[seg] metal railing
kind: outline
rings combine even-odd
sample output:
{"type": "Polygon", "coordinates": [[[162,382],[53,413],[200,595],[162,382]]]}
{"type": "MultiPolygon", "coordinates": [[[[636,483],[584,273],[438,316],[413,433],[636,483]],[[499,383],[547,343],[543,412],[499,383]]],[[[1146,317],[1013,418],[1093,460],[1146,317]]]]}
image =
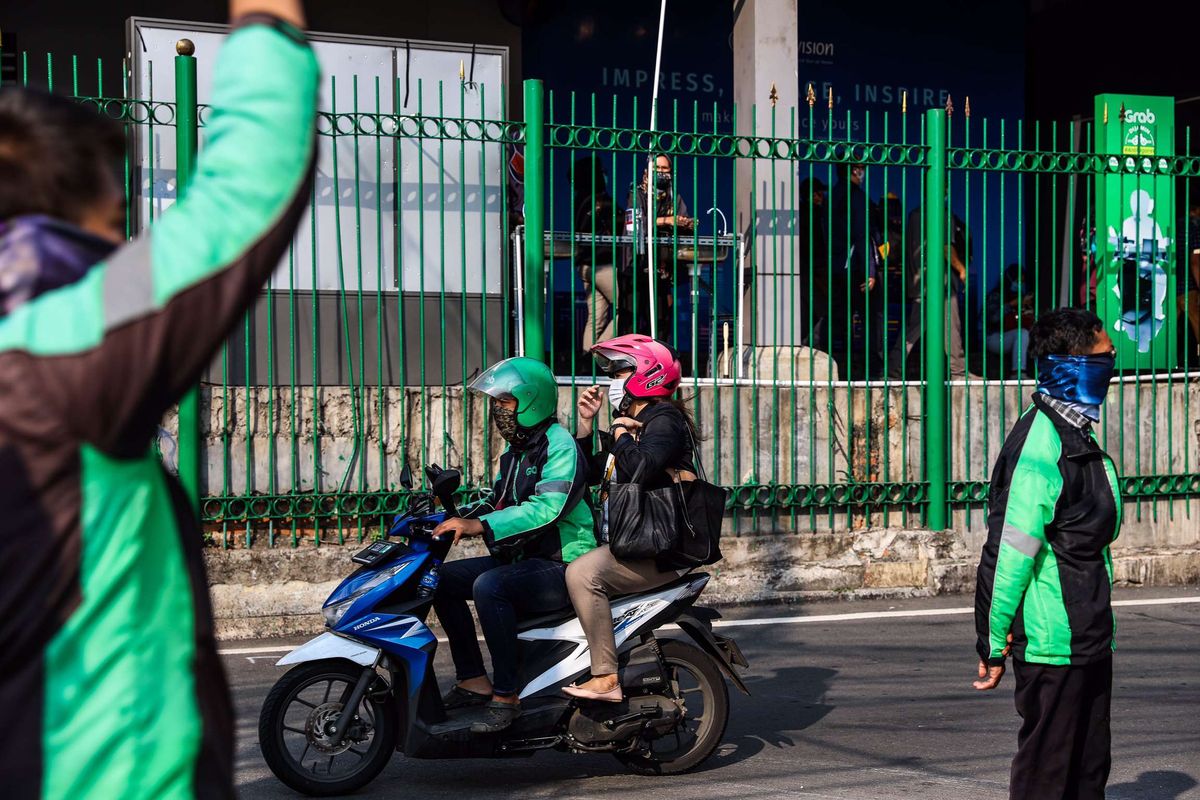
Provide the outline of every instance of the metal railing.
{"type": "MultiPolygon", "coordinates": [[[[261,300],[223,349],[196,398],[194,420],[186,402],[175,425],[181,475],[194,489],[204,523],[223,543],[360,537],[403,505],[400,465],[436,462],[464,467],[471,497],[487,486],[501,442],[490,429],[487,407],[462,389],[471,373],[517,352],[548,359],[563,383],[560,420],[572,430],[579,388],[602,380],[584,350],[600,336],[652,329],[679,350],[686,375],[682,393],[700,422],[704,463],[730,490],[731,521],[736,530],[820,530],[875,525],[980,526],[986,507],[987,477],[1004,436],[1028,402],[1034,365],[1021,357],[1033,318],[1051,307],[1113,303],[1106,282],[1123,267],[1093,232],[1101,215],[1095,189],[1111,178],[1125,196],[1167,178],[1186,212],[1200,167],[1185,131],[1182,152],[1146,160],[1089,148],[1101,122],[1051,126],[999,123],[944,109],[842,115],[812,95],[801,110],[672,107],[651,133],[645,106],[554,94],[525,81],[523,122],[470,115],[494,87],[417,87],[419,113],[397,115],[386,99],[397,87],[329,81],[319,125],[322,158],[306,223],[261,300]],[[643,191],[651,158],[666,157],[670,190],[643,191]]],[[[1172,213],[1173,262],[1174,297],[1139,288],[1129,313],[1142,320],[1150,303],[1149,327],[1162,329],[1115,382],[1098,429],[1136,514],[1188,515],[1200,489],[1196,463],[1200,394],[1192,316],[1198,280],[1191,259],[1195,235],[1184,214],[1172,213]]],[[[173,102],[105,98],[102,79],[87,97],[74,66],[71,93],[129,127],[131,149],[126,172],[132,233],[174,200],[175,166],[161,158],[163,127],[178,134],[177,156],[187,157],[187,138],[203,132],[204,109],[182,83],[173,102]]],[[[189,58],[180,55],[176,76],[187,77],[189,58]]]]}

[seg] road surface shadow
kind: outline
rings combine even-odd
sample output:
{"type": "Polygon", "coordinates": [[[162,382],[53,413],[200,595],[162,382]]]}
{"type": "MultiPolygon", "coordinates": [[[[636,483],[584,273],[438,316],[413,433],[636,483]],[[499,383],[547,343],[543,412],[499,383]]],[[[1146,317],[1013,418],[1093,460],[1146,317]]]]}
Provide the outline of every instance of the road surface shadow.
{"type": "Polygon", "coordinates": [[[1141,773],[1135,782],[1118,784],[1109,786],[1107,793],[1110,800],[1174,800],[1198,785],[1198,781],[1188,774],[1171,770],[1155,770],[1141,773]]]}
{"type": "Polygon", "coordinates": [[[774,670],[770,677],[748,673],[743,678],[752,695],[745,697],[731,686],[730,693],[739,697],[731,705],[731,718],[722,746],[694,772],[702,772],[724,768],[753,757],[769,747],[779,749],[795,747],[791,734],[804,730],[817,723],[833,710],[834,706],[824,703],[825,697],[837,669],[797,666],[774,670]],[[785,730],[763,730],[762,720],[772,718],[782,708],[788,708],[785,730]]]}

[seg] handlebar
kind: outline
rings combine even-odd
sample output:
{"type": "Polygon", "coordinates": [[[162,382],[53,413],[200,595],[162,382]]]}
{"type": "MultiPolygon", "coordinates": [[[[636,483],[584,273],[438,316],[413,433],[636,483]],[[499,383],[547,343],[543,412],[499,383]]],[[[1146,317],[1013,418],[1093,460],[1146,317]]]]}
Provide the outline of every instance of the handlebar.
{"type": "Polygon", "coordinates": [[[431,484],[433,493],[441,502],[449,517],[459,517],[460,513],[453,496],[461,483],[461,474],[456,470],[445,470],[436,464],[430,464],[425,468],[426,474],[431,484]]]}

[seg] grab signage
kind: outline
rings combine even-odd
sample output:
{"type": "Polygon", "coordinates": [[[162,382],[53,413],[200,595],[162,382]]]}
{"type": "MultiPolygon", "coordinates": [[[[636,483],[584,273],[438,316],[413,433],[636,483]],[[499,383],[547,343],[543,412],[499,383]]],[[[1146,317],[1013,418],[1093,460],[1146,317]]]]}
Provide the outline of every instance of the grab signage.
{"type": "Polygon", "coordinates": [[[1105,169],[1096,175],[1096,239],[1099,273],[1096,297],[1097,309],[1117,349],[1117,369],[1170,369],[1176,365],[1175,272],[1176,263],[1174,181],[1169,172],[1169,157],[1174,154],[1174,98],[1164,97],[1106,94],[1095,96],[1095,151],[1105,157],[1105,169]]]}

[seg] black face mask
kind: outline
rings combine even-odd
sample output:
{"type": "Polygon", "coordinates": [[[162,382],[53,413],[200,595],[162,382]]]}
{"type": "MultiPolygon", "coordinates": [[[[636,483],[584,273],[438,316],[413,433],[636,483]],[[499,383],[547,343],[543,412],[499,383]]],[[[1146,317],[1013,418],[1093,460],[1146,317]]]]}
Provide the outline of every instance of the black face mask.
{"type": "Polygon", "coordinates": [[[516,410],[506,408],[493,401],[491,406],[493,424],[502,437],[515,449],[525,449],[533,439],[547,425],[549,421],[532,428],[519,425],[516,410]]]}

